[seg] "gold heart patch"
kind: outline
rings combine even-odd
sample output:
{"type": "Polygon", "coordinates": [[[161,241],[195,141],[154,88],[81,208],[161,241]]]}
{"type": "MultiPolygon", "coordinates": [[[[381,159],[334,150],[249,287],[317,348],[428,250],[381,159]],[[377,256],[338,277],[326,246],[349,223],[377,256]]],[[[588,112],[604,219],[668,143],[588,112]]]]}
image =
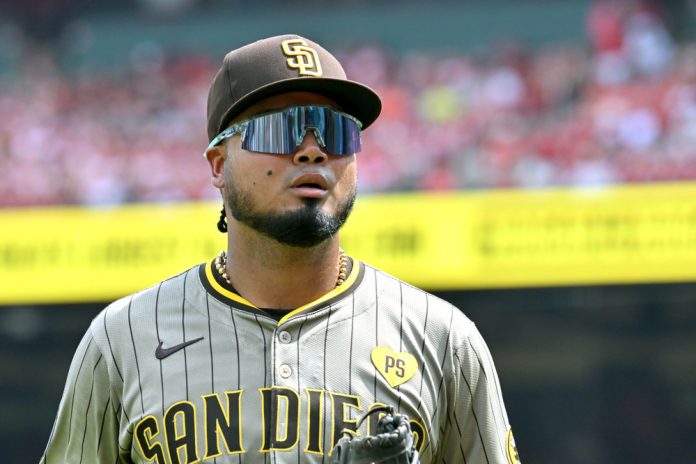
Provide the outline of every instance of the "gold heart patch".
{"type": "Polygon", "coordinates": [[[376,368],[393,388],[404,383],[410,379],[416,374],[418,367],[418,363],[415,357],[409,353],[405,352],[396,352],[387,346],[376,346],[371,353],[371,359],[376,368]]]}

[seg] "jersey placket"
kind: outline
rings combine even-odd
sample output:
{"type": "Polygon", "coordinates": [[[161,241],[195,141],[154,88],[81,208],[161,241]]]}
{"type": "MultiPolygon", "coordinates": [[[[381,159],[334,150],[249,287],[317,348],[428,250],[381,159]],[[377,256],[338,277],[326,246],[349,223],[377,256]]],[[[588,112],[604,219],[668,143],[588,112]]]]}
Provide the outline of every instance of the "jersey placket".
{"type": "Polygon", "coordinates": [[[298,340],[300,323],[288,321],[276,327],[273,332],[271,365],[272,373],[272,384],[267,392],[268,397],[264,397],[265,409],[271,416],[267,422],[270,426],[266,431],[267,435],[264,439],[264,445],[268,446],[269,451],[288,451],[300,445],[300,419],[302,400],[299,389],[298,368],[298,340]]]}

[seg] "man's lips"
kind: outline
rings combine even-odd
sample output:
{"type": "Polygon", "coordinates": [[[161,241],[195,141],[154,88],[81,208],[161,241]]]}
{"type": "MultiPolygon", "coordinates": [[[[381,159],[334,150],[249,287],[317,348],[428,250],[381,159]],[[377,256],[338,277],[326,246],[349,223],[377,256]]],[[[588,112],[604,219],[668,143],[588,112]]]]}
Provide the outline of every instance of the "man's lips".
{"type": "Polygon", "coordinates": [[[291,184],[291,190],[302,197],[315,198],[321,198],[328,194],[329,182],[326,177],[318,173],[304,173],[295,178],[291,184]]]}

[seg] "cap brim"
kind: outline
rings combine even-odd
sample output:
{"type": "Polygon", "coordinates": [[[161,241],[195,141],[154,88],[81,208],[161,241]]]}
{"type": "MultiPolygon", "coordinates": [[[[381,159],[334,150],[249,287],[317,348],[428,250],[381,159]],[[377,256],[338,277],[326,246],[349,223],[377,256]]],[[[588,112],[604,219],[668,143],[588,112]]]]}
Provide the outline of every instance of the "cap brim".
{"type": "Polygon", "coordinates": [[[289,92],[304,91],[320,94],[333,100],[340,105],[341,109],[355,117],[361,122],[364,129],[371,125],[380,114],[382,105],[379,96],[370,88],[354,81],[328,78],[294,78],[275,82],[259,88],[241,98],[229,108],[222,119],[221,127],[218,127],[218,133],[224,129],[233,119],[254,104],[266,98],[276,95],[289,92]]]}

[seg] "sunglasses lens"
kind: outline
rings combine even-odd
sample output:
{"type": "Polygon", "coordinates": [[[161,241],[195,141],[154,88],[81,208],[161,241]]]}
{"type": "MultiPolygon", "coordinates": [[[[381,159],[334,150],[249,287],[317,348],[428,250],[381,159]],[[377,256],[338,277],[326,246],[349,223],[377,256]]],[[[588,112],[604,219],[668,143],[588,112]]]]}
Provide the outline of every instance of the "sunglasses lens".
{"type": "Polygon", "coordinates": [[[279,112],[259,116],[250,120],[246,129],[242,145],[245,150],[264,153],[283,154],[292,154],[301,143],[307,131],[313,130],[318,142],[331,154],[337,155],[352,154],[360,151],[360,125],[356,120],[345,114],[323,107],[306,106],[290,108],[279,112]]]}
{"type": "Polygon", "coordinates": [[[348,154],[357,153],[361,151],[360,136],[360,127],[356,121],[342,114],[331,111],[327,109],[327,116],[323,119],[326,123],[323,134],[323,138],[328,152],[334,154],[348,154]]]}
{"type": "Polygon", "coordinates": [[[294,149],[294,144],[295,136],[292,129],[293,129],[286,114],[282,113],[272,113],[255,118],[250,120],[247,127],[242,144],[242,148],[246,150],[263,153],[284,154],[291,153],[294,149]]]}

